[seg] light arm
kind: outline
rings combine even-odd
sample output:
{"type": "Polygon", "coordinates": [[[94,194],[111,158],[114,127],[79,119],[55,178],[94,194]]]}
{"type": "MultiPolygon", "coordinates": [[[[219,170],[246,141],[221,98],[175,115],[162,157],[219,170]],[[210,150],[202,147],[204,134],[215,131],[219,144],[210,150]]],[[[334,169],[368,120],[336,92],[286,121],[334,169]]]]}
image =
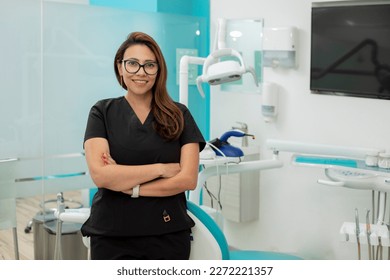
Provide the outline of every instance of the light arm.
{"type": "MultiPolygon", "coordinates": [[[[203,65],[204,61],[205,63],[205,58],[189,56],[186,55],[181,58],[180,62],[179,77],[179,102],[187,106],[188,106],[188,72],[189,64],[203,65]]],[[[201,96],[205,97],[203,93],[204,92],[200,92],[201,96]]]]}

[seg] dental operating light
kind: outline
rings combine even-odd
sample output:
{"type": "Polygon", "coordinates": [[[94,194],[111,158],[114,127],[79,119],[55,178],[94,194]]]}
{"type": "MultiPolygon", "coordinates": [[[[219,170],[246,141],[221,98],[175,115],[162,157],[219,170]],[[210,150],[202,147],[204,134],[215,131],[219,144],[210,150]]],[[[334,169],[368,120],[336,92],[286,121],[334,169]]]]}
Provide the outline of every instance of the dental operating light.
{"type": "Polygon", "coordinates": [[[226,19],[218,19],[218,27],[216,36],[217,40],[216,48],[206,57],[183,56],[180,60],[179,79],[179,102],[187,106],[188,106],[188,65],[191,64],[201,65],[203,66],[201,75],[197,77],[196,81],[198,90],[201,96],[205,99],[205,95],[202,87],[202,83],[207,83],[212,86],[235,81],[241,79],[243,74],[248,73],[252,74],[256,86],[258,86],[257,76],[253,67],[247,67],[240,53],[236,50],[226,47],[226,19]]]}
{"type": "Polygon", "coordinates": [[[247,73],[251,73],[254,79],[256,86],[258,86],[258,83],[255,71],[252,67],[246,67],[242,57],[235,49],[225,48],[216,50],[207,57],[203,66],[203,74],[196,79],[198,89],[201,95],[204,96],[202,85],[205,82],[211,85],[218,85],[224,83],[235,81],[241,79],[243,74],[247,73]],[[237,58],[239,62],[232,59],[219,61],[223,57],[228,57],[237,58]]]}

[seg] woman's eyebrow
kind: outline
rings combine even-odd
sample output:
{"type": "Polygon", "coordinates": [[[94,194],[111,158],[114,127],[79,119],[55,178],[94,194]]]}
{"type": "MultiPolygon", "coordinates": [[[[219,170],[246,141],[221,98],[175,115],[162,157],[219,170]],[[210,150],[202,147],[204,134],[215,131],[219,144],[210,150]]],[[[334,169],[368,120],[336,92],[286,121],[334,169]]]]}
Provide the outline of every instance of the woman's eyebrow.
{"type": "MultiPolygon", "coordinates": [[[[122,60],[134,60],[138,62],[140,61],[140,59],[132,57],[125,59],[122,60]]],[[[156,62],[156,60],[152,59],[148,59],[144,60],[144,62],[156,62]]]]}

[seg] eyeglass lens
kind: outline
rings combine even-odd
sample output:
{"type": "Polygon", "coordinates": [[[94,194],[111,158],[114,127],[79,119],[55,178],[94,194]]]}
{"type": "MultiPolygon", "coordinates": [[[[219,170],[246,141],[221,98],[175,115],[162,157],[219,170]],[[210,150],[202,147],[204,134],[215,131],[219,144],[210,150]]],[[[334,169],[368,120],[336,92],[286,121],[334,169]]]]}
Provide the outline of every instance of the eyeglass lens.
{"type": "Polygon", "coordinates": [[[142,65],[136,61],[132,60],[125,60],[123,61],[126,71],[129,73],[133,74],[137,73],[140,69],[141,67],[144,69],[145,73],[149,75],[153,75],[157,73],[158,69],[158,64],[155,62],[148,62],[142,65]]]}

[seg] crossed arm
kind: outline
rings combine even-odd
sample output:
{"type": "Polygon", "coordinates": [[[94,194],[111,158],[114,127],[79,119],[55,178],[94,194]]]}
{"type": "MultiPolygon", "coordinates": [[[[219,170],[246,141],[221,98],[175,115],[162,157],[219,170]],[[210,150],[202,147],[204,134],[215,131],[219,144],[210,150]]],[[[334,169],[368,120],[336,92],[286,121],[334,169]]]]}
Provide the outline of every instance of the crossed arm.
{"type": "Polygon", "coordinates": [[[110,157],[109,145],[105,138],[91,138],[84,143],[85,153],[89,171],[92,179],[98,188],[105,188],[116,191],[120,191],[128,194],[132,194],[132,188],[137,185],[140,185],[139,196],[156,196],[158,197],[174,195],[189,190],[195,189],[197,181],[199,158],[199,143],[190,143],[182,146],[180,163],[172,163],[164,164],[160,163],[144,165],[137,165],[133,166],[116,164],[114,160],[110,157]]]}

